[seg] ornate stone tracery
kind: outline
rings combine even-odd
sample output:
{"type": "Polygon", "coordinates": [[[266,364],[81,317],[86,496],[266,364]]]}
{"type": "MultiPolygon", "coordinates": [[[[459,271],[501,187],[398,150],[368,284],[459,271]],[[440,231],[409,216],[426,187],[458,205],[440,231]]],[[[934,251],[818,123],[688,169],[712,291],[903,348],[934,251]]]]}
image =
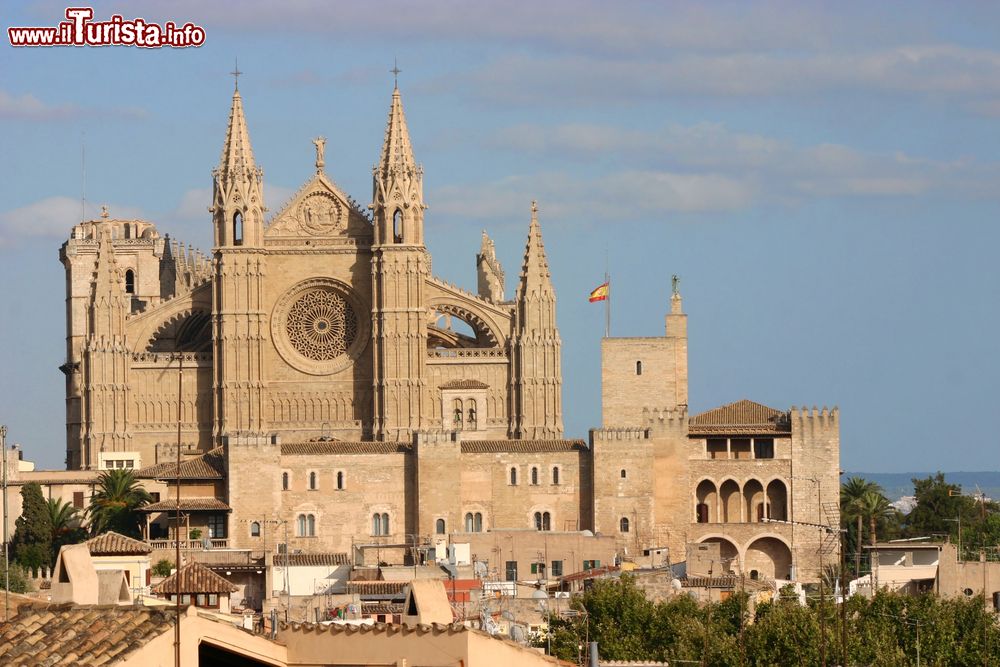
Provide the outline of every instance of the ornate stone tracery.
{"type": "Polygon", "coordinates": [[[344,354],[357,337],[357,317],[351,305],[340,295],[328,288],[318,288],[301,295],[289,309],[286,324],[286,332],[293,347],[305,357],[318,361],[328,361],[344,354]]]}

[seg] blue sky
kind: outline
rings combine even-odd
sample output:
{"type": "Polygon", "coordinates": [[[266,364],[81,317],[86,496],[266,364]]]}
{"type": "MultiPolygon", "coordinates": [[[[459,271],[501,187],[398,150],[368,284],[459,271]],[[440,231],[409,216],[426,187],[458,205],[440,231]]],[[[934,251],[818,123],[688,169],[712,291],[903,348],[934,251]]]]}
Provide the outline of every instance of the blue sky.
{"type": "MultiPolygon", "coordinates": [[[[186,49],[0,47],[0,361],[0,419],[31,458],[50,468],[63,465],[64,277],[57,250],[80,215],[81,143],[86,143],[88,218],[107,202],[113,215],[148,217],[163,231],[206,250],[211,246],[208,196],[228,114],[234,57],[245,74],[240,82],[256,157],[263,168],[272,212],[312,174],[313,136],[327,136],[326,172],[360,203],[371,201],[370,169],[378,155],[391,93],[394,56],[417,160],[425,167],[426,235],[437,276],[472,289],[481,229],[493,235],[512,293],[526,236],[531,199],[536,199],[560,305],[567,435],[581,437],[598,422],[601,308],[585,300],[609,262],[614,284],[613,334],[654,336],[662,331],[671,274],[679,274],[689,320],[691,410],[696,412],[745,397],[784,409],[794,405],[839,405],[843,468],[869,471],[1000,470],[1000,448],[992,421],[998,403],[1000,304],[996,248],[1000,243],[1000,6],[987,3],[442,2],[181,2],[95,3],[95,16],[198,23],[207,31],[205,46],[186,49]]],[[[66,6],[49,1],[6,6],[3,25],[56,25],[66,6]]]]}

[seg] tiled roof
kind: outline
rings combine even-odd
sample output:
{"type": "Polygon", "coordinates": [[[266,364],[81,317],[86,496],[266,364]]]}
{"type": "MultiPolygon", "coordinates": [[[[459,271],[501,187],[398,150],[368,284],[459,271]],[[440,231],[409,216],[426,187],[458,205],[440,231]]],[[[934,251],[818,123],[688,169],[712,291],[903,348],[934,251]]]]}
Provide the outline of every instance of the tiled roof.
{"type": "Polygon", "coordinates": [[[349,563],[348,553],[310,553],[294,554],[284,554],[275,554],[274,559],[274,565],[279,566],[283,566],[286,562],[286,557],[290,567],[345,565],[349,563]]]}
{"type": "Polygon", "coordinates": [[[717,588],[724,589],[735,588],[739,582],[739,578],[736,575],[724,575],[711,577],[705,576],[692,576],[681,578],[680,580],[683,587],[717,588]]]}
{"type": "Polygon", "coordinates": [[[393,603],[377,602],[375,603],[363,605],[362,612],[366,614],[402,614],[404,609],[404,603],[393,603]]]}
{"type": "Polygon", "coordinates": [[[170,630],[173,625],[173,612],[144,607],[47,605],[43,607],[21,608],[20,613],[0,629],[0,655],[5,666],[69,665],[84,667],[119,663],[155,638],[170,630]]]}
{"type": "MultiPolygon", "coordinates": [[[[182,511],[231,511],[231,507],[219,499],[213,498],[189,498],[180,500],[180,507],[182,511]]],[[[162,501],[141,507],[140,511],[150,512],[169,511],[176,510],[176,500],[163,500],[162,501]]]]}
{"type": "MultiPolygon", "coordinates": [[[[47,607],[49,603],[45,600],[11,592],[9,595],[9,603],[10,617],[17,615],[22,607],[26,609],[33,606],[38,607],[47,607]]],[[[0,624],[6,619],[5,614],[6,612],[5,605],[0,605],[0,624]]],[[[2,632],[0,632],[0,641],[2,641],[2,632]]],[[[5,596],[9,594],[4,593],[5,596]]]]}
{"type": "Polygon", "coordinates": [[[99,535],[87,541],[88,548],[92,556],[109,555],[122,555],[147,554],[152,551],[152,547],[144,542],[110,531],[99,535]]]}
{"type": "Polygon", "coordinates": [[[587,449],[586,443],[582,440],[469,440],[461,442],[461,450],[463,454],[476,453],[553,453],[578,451],[587,449]]]}
{"type": "Polygon", "coordinates": [[[488,389],[489,385],[478,380],[472,379],[459,379],[455,380],[451,380],[439,386],[442,389],[488,389]]]}
{"type": "MultiPolygon", "coordinates": [[[[223,448],[219,446],[198,457],[184,461],[180,465],[180,479],[223,479],[225,475],[225,468],[223,454],[223,448]]],[[[170,480],[177,478],[177,462],[164,462],[140,469],[136,474],[137,478],[170,480]]]]}
{"type": "Polygon", "coordinates": [[[391,442],[332,441],[318,441],[316,442],[282,443],[280,446],[282,455],[322,455],[345,454],[384,454],[410,451],[405,443],[391,442]]]}
{"type": "Polygon", "coordinates": [[[177,593],[180,587],[180,593],[231,593],[238,589],[224,578],[198,562],[191,562],[184,566],[178,571],[152,588],[152,592],[157,595],[177,593]]]}
{"type": "Polygon", "coordinates": [[[713,434],[790,433],[791,427],[788,413],[777,410],[746,399],[716,408],[694,416],[689,421],[689,431],[693,434],[713,434]]]}
{"type": "Polygon", "coordinates": [[[406,582],[374,581],[348,581],[347,588],[349,594],[370,595],[402,595],[406,582]]]}

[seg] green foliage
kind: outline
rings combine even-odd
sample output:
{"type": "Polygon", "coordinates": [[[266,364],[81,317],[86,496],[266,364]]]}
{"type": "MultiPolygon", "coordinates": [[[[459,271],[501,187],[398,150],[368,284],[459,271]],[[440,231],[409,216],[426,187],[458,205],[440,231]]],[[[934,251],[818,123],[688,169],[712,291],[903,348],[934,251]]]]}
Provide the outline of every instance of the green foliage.
{"type": "Polygon", "coordinates": [[[174,565],[169,559],[160,559],[151,569],[153,576],[164,577],[170,576],[172,570],[174,565]]]}
{"type": "Polygon", "coordinates": [[[81,527],[82,518],[77,509],[68,502],[62,502],[57,499],[49,498],[46,503],[52,529],[50,565],[54,567],[59,550],[64,545],[79,543],[87,539],[87,531],[81,527]]]}
{"type": "MultiPolygon", "coordinates": [[[[721,603],[701,605],[684,594],[656,604],[647,600],[631,576],[600,581],[570,604],[578,616],[551,619],[551,654],[576,663],[580,646],[597,640],[602,660],[660,660],[682,665],[688,662],[722,666],[818,665],[824,649],[827,665],[842,664],[843,652],[840,609],[828,596],[822,606],[814,598],[806,608],[798,604],[796,596],[779,596],[772,602],[759,604],[751,619],[746,595],[736,594],[721,603]]],[[[916,663],[917,634],[919,630],[921,665],[967,665],[1000,664],[1000,627],[993,615],[985,610],[982,597],[941,599],[930,594],[911,596],[882,592],[870,600],[858,597],[848,600],[846,612],[849,664],[900,667],[916,663]],[[984,649],[984,630],[989,650],[984,649]]],[[[538,644],[545,647],[544,637],[538,644]]]]}
{"type": "MultiPolygon", "coordinates": [[[[22,594],[30,592],[31,588],[26,572],[19,566],[15,563],[11,563],[9,576],[10,592],[22,594]]],[[[2,559],[0,559],[0,590],[4,590],[6,579],[2,559]]]]}
{"type": "Polygon", "coordinates": [[[138,509],[151,501],[151,497],[135,478],[132,469],[113,469],[102,472],[98,479],[98,484],[87,511],[89,517],[91,534],[95,535],[110,531],[114,531],[135,538],[140,538],[142,517],[138,509]]]}
{"type": "MultiPolygon", "coordinates": [[[[844,549],[846,554],[856,554],[863,551],[863,545],[872,544],[879,539],[892,539],[899,535],[902,516],[891,505],[882,488],[877,484],[859,477],[852,477],[841,485],[840,503],[842,527],[847,530],[844,549]]],[[[853,559],[848,559],[847,565],[852,576],[860,576],[861,572],[855,572],[853,559]]]]}
{"type": "Polygon", "coordinates": [[[52,529],[47,505],[39,485],[32,482],[24,485],[21,490],[22,512],[15,522],[15,531],[12,541],[13,552],[15,561],[36,575],[40,569],[48,569],[51,565],[52,529]]]}
{"type": "MultiPolygon", "coordinates": [[[[929,536],[937,534],[947,534],[954,543],[962,543],[963,549],[975,552],[984,547],[997,546],[1000,542],[1000,507],[994,502],[983,502],[970,494],[963,495],[962,487],[947,482],[941,472],[925,479],[914,479],[914,493],[917,504],[906,518],[905,533],[908,537],[929,536]],[[961,525],[961,537],[958,531],[961,525]]],[[[963,556],[968,557],[968,551],[963,556]]]]}
{"type": "Polygon", "coordinates": [[[189,539],[193,540],[197,540],[201,538],[202,532],[200,528],[192,528],[189,532],[189,539]]]}

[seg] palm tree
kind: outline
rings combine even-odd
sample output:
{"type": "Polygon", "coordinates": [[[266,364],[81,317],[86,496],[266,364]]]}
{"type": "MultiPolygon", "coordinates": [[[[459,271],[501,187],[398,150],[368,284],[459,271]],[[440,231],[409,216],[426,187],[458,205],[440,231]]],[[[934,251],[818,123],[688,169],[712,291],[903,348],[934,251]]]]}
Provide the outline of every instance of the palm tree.
{"type": "Polygon", "coordinates": [[[96,535],[110,530],[134,537],[141,537],[140,525],[141,519],[138,509],[151,502],[152,498],[135,478],[133,471],[129,469],[113,469],[102,472],[98,479],[96,488],[87,511],[89,516],[91,534],[96,535]]]}
{"type": "Polygon", "coordinates": [[[50,518],[52,529],[52,556],[51,560],[53,567],[60,548],[64,545],[78,543],[86,539],[86,532],[81,526],[82,519],[77,508],[68,502],[63,502],[58,499],[51,498],[47,499],[47,510],[50,518]]]}
{"type": "Polygon", "coordinates": [[[877,552],[875,548],[877,540],[877,525],[880,520],[895,516],[896,510],[882,493],[875,491],[868,491],[856,500],[859,522],[861,517],[866,517],[869,523],[871,546],[873,547],[872,555],[876,557],[876,561],[872,568],[873,592],[878,588],[877,571],[877,552]]]}
{"type": "Polygon", "coordinates": [[[841,518],[848,530],[848,541],[853,548],[855,553],[854,576],[860,576],[861,545],[863,541],[863,523],[865,515],[862,511],[861,499],[868,493],[875,493],[882,494],[882,489],[878,484],[860,477],[852,477],[841,485],[840,498],[841,518]],[[851,536],[852,522],[856,521],[856,527],[851,536]]]}

